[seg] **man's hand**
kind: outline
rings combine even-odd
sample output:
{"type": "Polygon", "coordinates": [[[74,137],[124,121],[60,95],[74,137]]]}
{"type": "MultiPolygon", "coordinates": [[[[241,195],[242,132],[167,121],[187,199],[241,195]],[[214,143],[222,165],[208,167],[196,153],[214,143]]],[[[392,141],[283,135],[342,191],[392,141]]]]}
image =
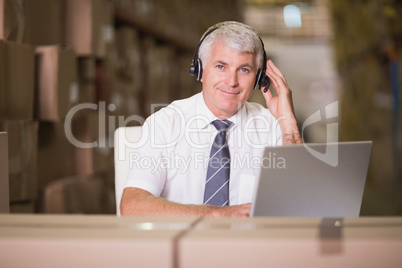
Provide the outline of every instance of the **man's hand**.
{"type": "Polygon", "coordinates": [[[189,205],[174,203],[153,195],[145,190],[133,187],[128,187],[124,189],[121,204],[121,215],[160,215],[193,216],[218,217],[248,217],[250,212],[251,204],[246,204],[222,207],[207,205],[189,205]]]}
{"type": "Polygon", "coordinates": [[[268,108],[278,121],[280,125],[283,137],[283,144],[302,143],[302,141],[298,129],[293,107],[292,93],[282,72],[275,66],[271,60],[267,60],[266,73],[268,77],[269,77],[272,85],[277,92],[277,96],[273,96],[273,94],[269,90],[264,93],[264,89],[262,89],[265,100],[268,108]]]}
{"type": "Polygon", "coordinates": [[[212,210],[211,209],[211,213],[206,215],[208,217],[231,217],[244,218],[249,217],[251,207],[251,203],[246,203],[248,204],[235,205],[235,206],[215,207],[211,206],[212,210]]]}

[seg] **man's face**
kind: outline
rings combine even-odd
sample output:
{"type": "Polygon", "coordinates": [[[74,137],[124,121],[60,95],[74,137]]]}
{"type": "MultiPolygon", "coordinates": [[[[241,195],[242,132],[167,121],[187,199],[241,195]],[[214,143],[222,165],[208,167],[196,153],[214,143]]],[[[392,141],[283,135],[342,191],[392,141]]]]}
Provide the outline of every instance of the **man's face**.
{"type": "Polygon", "coordinates": [[[221,119],[226,119],[235,114],[250,96],[252,92],[256,77],[257,67],[255,60],[254,54],[250,53],[239,53],[224,44],[216,43],[212,45],[209,57],[204,65],[202,77],[204,99],[207,106],[215,116],[221,119]]]}

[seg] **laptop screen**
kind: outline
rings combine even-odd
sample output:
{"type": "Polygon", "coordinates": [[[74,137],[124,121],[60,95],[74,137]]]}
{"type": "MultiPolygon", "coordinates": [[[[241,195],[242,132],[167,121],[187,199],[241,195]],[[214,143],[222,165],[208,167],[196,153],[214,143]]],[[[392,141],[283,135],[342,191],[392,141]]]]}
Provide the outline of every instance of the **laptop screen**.
{"type": "Polygon", "coordinates": [[[259,179],[255,192],[250,216],[307,217],[359,217],[360,209],[367,175],[372,145],[371,141],[364,142],[346,142],[322,144],[308,144],[290,145],[279,147],[267,147],[264,152],[264,157],[259,179]]]}

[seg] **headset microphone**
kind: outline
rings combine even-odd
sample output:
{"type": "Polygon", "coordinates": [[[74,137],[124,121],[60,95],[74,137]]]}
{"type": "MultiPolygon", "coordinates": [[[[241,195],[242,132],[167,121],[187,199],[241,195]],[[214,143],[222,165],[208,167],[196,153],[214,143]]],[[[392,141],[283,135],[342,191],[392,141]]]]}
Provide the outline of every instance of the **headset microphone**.
{"type": "Polygon", "coordinates": [[[260,90],[263,87],[265,87],[263,91],[265,94],[268,90],[270,85],[270,80],[268,76],[264,76],[262,79],[260,86],[260,90]]]}

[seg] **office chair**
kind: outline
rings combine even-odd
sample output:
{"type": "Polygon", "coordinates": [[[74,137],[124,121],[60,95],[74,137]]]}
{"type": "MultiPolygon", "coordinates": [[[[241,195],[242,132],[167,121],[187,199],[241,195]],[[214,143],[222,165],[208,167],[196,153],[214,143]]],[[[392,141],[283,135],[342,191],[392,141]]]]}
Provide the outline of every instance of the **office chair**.
{"type": "Polygon", "coordinates": [[[141,138],[141,126],[136,126],[132,127],[121,127],[115,130],[114,137],[114,153],[115,175],[115,186],[116,208],[116,212],[117,216],[120,216],[120,203],[123,191],[129,170],[130,166],[130,154],[134,152],[136,144],[141,138]]]}

